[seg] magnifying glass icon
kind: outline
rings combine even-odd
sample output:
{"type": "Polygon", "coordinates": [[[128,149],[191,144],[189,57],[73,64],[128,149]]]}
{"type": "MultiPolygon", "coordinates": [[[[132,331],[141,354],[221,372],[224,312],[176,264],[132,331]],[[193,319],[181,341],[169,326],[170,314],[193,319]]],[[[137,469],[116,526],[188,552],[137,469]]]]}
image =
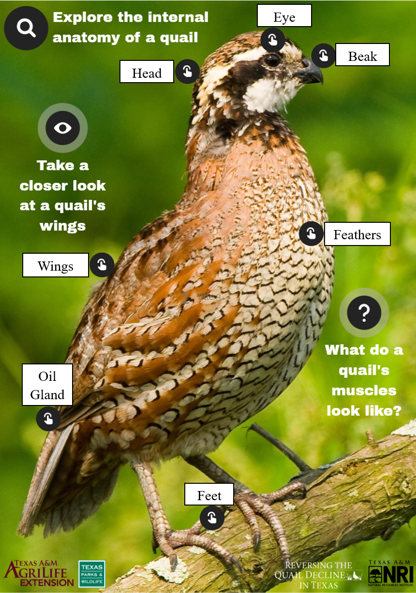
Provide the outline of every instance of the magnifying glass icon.
{"type": "Polygon", "coordinates": [[[34,36],[35,39],[36,35],[33,30],[33,23],[30,19],[26,18],[21,18],[17,23],[16,27],[19,33],[25,35],[30,34],[33,38],[34,36]],[[24,31],[21,26],[23,23],[28,24],[28,28],[24,31]]]}

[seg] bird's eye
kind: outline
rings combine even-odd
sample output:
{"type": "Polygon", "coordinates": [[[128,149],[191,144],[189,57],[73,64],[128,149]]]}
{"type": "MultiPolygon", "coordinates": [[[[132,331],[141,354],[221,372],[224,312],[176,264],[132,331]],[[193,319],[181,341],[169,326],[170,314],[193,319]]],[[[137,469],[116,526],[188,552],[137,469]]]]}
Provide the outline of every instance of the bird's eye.
{"type": "Polygon", "coordinates": [[[274,53],[270,53],[264,56],[264,61],[267,66],[272,67],[277,67],[280,63],[280,59],[278,55],[274,53]]]}

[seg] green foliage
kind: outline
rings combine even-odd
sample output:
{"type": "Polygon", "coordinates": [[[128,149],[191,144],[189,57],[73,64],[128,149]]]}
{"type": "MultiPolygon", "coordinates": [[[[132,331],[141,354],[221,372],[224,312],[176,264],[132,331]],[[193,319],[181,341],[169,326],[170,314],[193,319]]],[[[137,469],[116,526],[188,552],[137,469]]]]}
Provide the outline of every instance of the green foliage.
{"type": "MultiPolygon", "coordinates": [[[[147,12],[156,8],[178,13],[210,11],[210,23],[196,26],[135,24],[107,26],[113,33],[174,33],[199,30],[199,45],[96,45],[53,45],[50,36],[43,46],[32,52],[19,52],[1,39],[2,58],[0,64],[1,221],[0,250],[2,257],[0,354],[2,427],[0,432],[2,524],[0,534],[0,568],[4,574],[11,559],[56,559],[76,579],[77,559],[106,559],[108,584],[135,565],[152,560],[150,523],[135,475],[125,467],[111,500],[75,531],[43,539],[40,528],[27,540],[14,535],[43,436],[35,425],[36,408],[21,407],[20,382],[21,362],[61,362],[95,279],[21,279],[21,252],[107,251],[117,258],[128,241],[147,223],[178,202],[184,183],[185,162],[183,148],[192,90],[186,85],[122,85],[118,83],[118,59],[196,59],[201,65],[206,56],[235,35],[256,28],[256,2],[72,2],[58,3],[64,12],[147,12]],[[42,145],[37,134],[37,120],[46,108],[58,102],[70,102],[82,110],[90,126],[84,145],[65,159],[90,162],[90,171],[77,174],[79,181],[106,181],[105,212],[80,214],[78,219],[86,222],[87,232],[75,234],[41,232],[38,221],[75,221],[74,213],[19,212],[21,201],[78,201],[92,196],[70,192],[58,195],[19,192],[21,181],[71,181],[71,173],[40,173],[35,160],[59,158],[42,145]]],[[[288,119],[307,150],[332,221],[392,221],[392,247],[336,248],[335,292],[322,338],[305,369],[280,399],[254,419],[292,448],[312,466],[323,464],[362,446],[369,427],[378,439],[415,416],[416,349],[414,335],[416,316],[416,128],[415,114],[416,78],[409,75],[413,61],[415,4],[408,2],[313,2],[313,28],[287,30],[308,56],[318,42],[391,42],[392,59],[390,68],[331,68],[324,72],[325,84],[304,89],[289,107],[288,119]],[[331,388],[341,384],[338,366],[365,366],[373,362],[390,367],[390,375],[377,382],[381,386],[396,386],[398,395],[380,402],[403,407],[399,418],[326,418],[326,404],[334,404],[331,388]],[[338,310],[346,293],[364,286],[382,292],[390,307],[390,322],[380,335],[364,340],[349,335],[340,324],[338,310]],[[375,344],[404,347],[405,356],[335,358],[326,356],[324,344],[336,343],[354,346],[364,342],[368,348],[375,344]]],[[[235,429],[212,458],[259,493],[275,489],[294,475],[294,467],[267,443],[243,427],[235,429]]],[[[174,528],[186,528],[198,518],[199,508],[183,506],[183,482],[201,480],[201,474],[180,460],[172,460],[155,473],[167,514],[174,528]]],[[[353,562],[353,567],[366,570],[369,558],[412,559],[416,552],[415,536],[405,526],[392,542],[371,541],[340,552],[332,560],[353,562]]],[[[0,591],[21,590],[15,579],[0,579],[0,591]]],[[[54,2],[36,2],[51,23],[54,2]]],[[[20,3],[3,1],[0,10],[3,18],[20,3]]],[[[97,33],[97,25],[87,24],[76,30],[97,33]]],[[[282,591],[298,591],[296,582],[278,587],[282,591]]],[[[60,25],[61,33],[75,33],[73,25],[60,25]]],[[[343,582],[339,589],[353,591],[354,584],[343,582]]]]}

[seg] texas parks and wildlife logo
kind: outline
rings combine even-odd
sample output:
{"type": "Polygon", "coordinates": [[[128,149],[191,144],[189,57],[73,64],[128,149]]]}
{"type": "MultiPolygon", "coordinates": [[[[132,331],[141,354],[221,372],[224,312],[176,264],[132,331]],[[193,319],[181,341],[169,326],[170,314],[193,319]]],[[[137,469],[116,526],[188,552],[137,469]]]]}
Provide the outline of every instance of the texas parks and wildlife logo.
{"type": "Polygon", "coordinates": [[[396,560],[392,561],[388,560],[370,560],[370,564],[368,567],[368,584],[371,586],[382,586],[386,585],[403,586],[414,584],[414,566],[410,565],[410,560],[396,560]]]}

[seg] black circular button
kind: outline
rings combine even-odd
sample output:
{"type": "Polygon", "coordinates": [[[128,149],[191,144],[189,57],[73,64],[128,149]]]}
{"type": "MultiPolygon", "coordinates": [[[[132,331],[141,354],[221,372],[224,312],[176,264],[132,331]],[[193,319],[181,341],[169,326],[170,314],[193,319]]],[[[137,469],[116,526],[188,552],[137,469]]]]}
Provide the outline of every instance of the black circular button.
{"type": "Polygon", "coordinates": [[[61,421],[61,417],[59,412],[56,408],[52,407],[44,407],[37,412],[36,421],[39,427],[40,428],[45,431],[50,431],[54,430],[59,427],[61,421]]]}
{"type": "Polygon", "coordinates": [[[223,525],[225,516],[223,510],[216,506],[208,506],[201,511],[200,517],[200,521],[203,527],[209,530],[217,530],[223,525]]]}
{"type": "Polygon", "coordinates": [[[22,50],[31,50],[40,46],[45,40],[48,34],[48,21],[42,12],[36,8],[28,6],[15,8],[7,17],[4,26],[5,35],[10,44],[16,48],[22,50]]]}
{"type": "Polygon", "coordinates": [[[70,152],[80,147],[85,140],[88,132],[88,123],[82,111],[73,105],[66,103],[60,103],[51,106],[46,109],[39,118],[38,127],[39,136],[42,142],[46,147],[55,152],[64,153],[70,152]]]}
{"type": "Polygon", "coordinates": [[[194,83],[197,79],[199,75],[200,71],[199,65],[194,61],[190,59],[186,59],[179,62],[176,67],[175,71],[177,79],[182,83],[187,84],[194,83]]]}
{"type": "Polygon", "coordinates": [[[351,301],[347,309],[347,316],[350,323],[356,328],[360,330],[369,330],[375,327],[380,321],[382,314],[382,310],[380,305],[375,298],[366,295],[357,297],[351,301]]]}
{"type": "Polygon", "coordinates": [[[178,63],[175,69],[176,78],[181,82],[185,84],[190,84],[196,80],[199,75],[200,69],[197,63],[192,60],[183,60],[178,63]]]}
{"type": "Polygon", "coordinates": [[[109,254],[105,253],[97,253],[91,258],[90,263],[90,268],[93,274],[99,277],[106,277],[110,275],[113,271],[115,266],[113,258],[109,254]]]}
{"type": "Polygon", "coordinates": [[[318,223],[314,221],[308,221],[301,226],[299,230],[299,235],[300,239],[305,245],[312,246],[318,245],[323,239],[324,233],[322,226],[318,223]]]}
{"type": "Polygon", "coordinates": [[[321,43],[314,47],[311,54],[311,57],[314,64],[321,68],[328,68],[334,64],[336,55],[335,50],[331,45],[325,43],[321,43]]]}
{"type": "Polygon", "coordinates": [[[274,28],[269,28],[262,32],[261,39],[261,44],[264,49],[269,52],[277,52],[282,49],[285,43],[286,39],[284,33],[280,29],[274,28]]]}
{"type": "Polygon", "coordinates": [[[67,111],[59,111],[52,114],[48,119],[46,123],[46,133],[49,139],[54,143],[60,145],[66,145],[70,144],[76,140],[80,131],[80,124],[77,118],[74,114],[67,111]]]}

